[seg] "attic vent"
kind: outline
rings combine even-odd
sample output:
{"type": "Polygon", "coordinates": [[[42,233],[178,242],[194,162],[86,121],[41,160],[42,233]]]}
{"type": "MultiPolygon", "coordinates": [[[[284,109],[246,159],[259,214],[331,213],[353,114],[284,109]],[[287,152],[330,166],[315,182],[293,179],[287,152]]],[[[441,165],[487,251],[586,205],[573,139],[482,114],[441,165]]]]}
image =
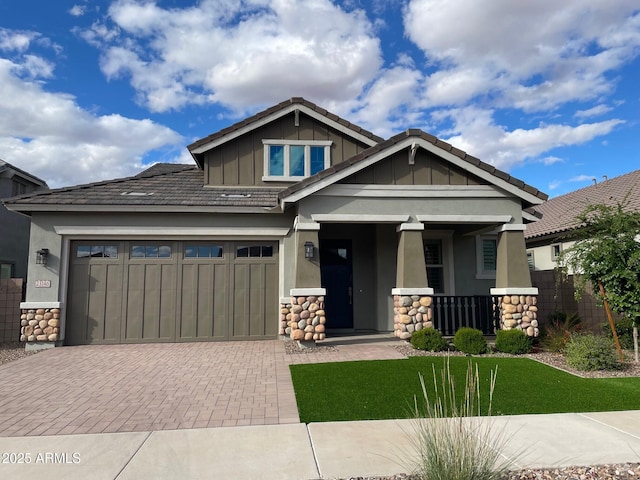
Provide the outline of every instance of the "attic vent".
{"type": "Polygon", "coordinates": [[[224,193],[220,196],[227,198],[250,198],[251,196],[251,194],[228,194],[224,193]]]}
{"type": "Polygon", "coordinates": [[[151,193],[145,192],[136,192],[133,191],[129,192],[122,192],[121,195],[124,196],[140,196],[138,197],[146,196],[150,196],[154,194],[154,192],[149,192],[151,193]]]}

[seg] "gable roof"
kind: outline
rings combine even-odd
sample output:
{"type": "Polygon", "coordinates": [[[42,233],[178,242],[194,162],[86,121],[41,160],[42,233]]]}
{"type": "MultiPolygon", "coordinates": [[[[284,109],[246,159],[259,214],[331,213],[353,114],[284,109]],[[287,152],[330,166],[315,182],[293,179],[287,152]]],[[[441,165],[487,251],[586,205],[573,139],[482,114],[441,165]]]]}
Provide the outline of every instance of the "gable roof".
{"type": "Polygon", "coordinates": [[[335,165],[301,181],[283,190],[279,195],[279,199],[282,205],[296,201],[351,175],[403,149],[412,147],[416,145],[429,151],[467,171],[519,197],[528,205],[535,205],[541,203],[548,198],[546,194],[516,178],[458,149],[434,136],[417,129],[409,129],[369,148],[345,161],[335,165]]]}
{"type": "Polygon", "coordinates": [[[384,139],[336,115],[301,97],[293,97],[230,126],[197,141],[187,147],[197,164],[202,168],[203,164],[203,154],[207,151],[242,135],[263,125],[267,124],[292,112],[300,111],[319,121],[344,133],[370,146],[383,141],[384,139]]]}
{"type": "Polygon", "coordinates": [[[575,216],[582,211],[587,205],[596,204],[616,205],[618,203],[627,203],[627,208],[636,211],[640,211],[640,169],[554,198],[534,207],[534,211],[542,215],[542,219],[526,226],[525,235],[525,240],[531,240],[548,236],[556,236],[569,231],[577,227],[575,216]]]}
{"type": "Polygon", "coordinates": [[[231,211],[239,206],[244,211],[263,211],[277,207],[277,194],[283,188],[271,187],[209,187],[203,185],[202,171],[195,165],[165,164],[157,164],[135,176],[118,179],[62,188],[15,197],[5,202],[9,209],[23,212],[44,211],[159,211],[163,212],[178,211],[231,211]]]}
{"type": "Polygon", "coordinates": [[[48,188],[47,183],[43,180],[38,177],[19,168],[1,159],[0,160],[0,173],[7,171],[13,171],[26,180],[30,181],[32,183],[42,187],[48,188]]]}

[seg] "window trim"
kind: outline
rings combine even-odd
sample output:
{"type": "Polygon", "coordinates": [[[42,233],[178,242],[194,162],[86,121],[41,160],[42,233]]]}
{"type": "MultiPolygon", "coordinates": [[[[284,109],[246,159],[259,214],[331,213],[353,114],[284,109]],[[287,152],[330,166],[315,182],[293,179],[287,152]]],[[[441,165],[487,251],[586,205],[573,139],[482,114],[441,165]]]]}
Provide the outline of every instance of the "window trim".
{"type": "Polygon", "coordinates": [[[307,177],[311,176],[311,147],[324,147],[324,165],[323,169],[329,168],[331,163],[330,160],[330,153],[333,142],[329,140],[280,140],[262,139],[263,149],[264,174],[262,178],[263,181],[277,181],[281,182],[292,181],[299,181],[307,177]],[[293,176],[289,175],[290,169],[290,146],[301,146],[305,147],[304,154],[304,170],[305,174],[302,176],[293,176]],[[270,163],[270,146],[284,146],[283,158],[284,166],[283,164],[284,175],[270,175],[269,169],[270,163]]]}
{"type": "Polygon", "coordinates": [[[551,253],[551,260],[556,262],[563,250],[563,248],[562,243],[555,243],[550,245],[551,253]],[[556,256],[555,250],[556,246],[558,249],[558,253],[556,256]]]}
{"type": "MultiPolygon", "coordinates": [[[[437,239],[442,241],[442,248],[443,279],[444,293],[436,295],[455,295],[455,276],[454,259],[453,238],[454,230],[430,230],[424,229],[422,236],[423,240],[428,239],[437,239]]],[[[426,266],[426,258],[425,260],[425,268],[426,266]]]]}
{"type": "Polygon", "coordinates": [[[535,254],[534,250],[526,250],[527,260],[530,272],[531,271],[535,271],[535,254]]]}
{"type": "Polygon", "coordinates": [[[481,279],[496,280],[496,270],[484,270],[484,253],[483,244],[484,240],[494,240],[496,244],[496,269],[498,258],[497,251],[498,247],[497,242],[497,235],[480,234],[482,235],[476,235],[476,279],[481,279]]]}

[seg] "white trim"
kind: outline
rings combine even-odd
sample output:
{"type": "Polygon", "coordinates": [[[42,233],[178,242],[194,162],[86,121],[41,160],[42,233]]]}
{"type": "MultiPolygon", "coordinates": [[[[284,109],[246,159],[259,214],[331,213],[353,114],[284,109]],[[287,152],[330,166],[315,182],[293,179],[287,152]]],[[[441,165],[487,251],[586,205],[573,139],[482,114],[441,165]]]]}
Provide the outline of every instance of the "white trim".
{"type": "Polygon", "coordinates": [[[203,153],[211,149],[259,128],[287,115],[292,112],[298,110],[315,119],[341,132],[370,146],[377,145],[377,141],[356,131],[346,127],[342,123],[332,120],[325,115],[318,112],[300,103],[294,103],[282,109],[271,114],[256,120],[223,136],[194,148],[189,152],[193,155],[203,153]]]}
{"type": "Polygon", "coordinates": [[[263,139],[262,141],[263,145],[281,145],[314,146],[330,146],[334,143],[330,140],[300,140],[278,139],[263,139]]]}
{"type": "MultiPolygon", "coordinates": [[[[69,237],[62,237],[61,246],[59,283],[59,297],[65,301],[67,300],[70,272],[71,244],[69,237]]],[[[62,309],[60,317],[60,326],[59,339],[63,341],[66,337],[66,322],[67,314],[66,309],[62,309]]]]}
{"type": "MultiPolygon", "coordinates": [[[[285,274],[285,248],[284,244],[285,240],[284,238],[280,238],[278,242],[278,246],[279,250],[278,255],[278,294],[280,295],[284,294],[285,274]]],[[[279,321],[279,315],[277,320],[279,321]]],[[[279,323],[278,324],[277,324],[279,329],[279,323]]]]}
{"type": "Polygon", "coordinates": [[[294,288],[290,290],[290,296],[322,296],[326,295],[326,288],[294,288]]]}
{"type": "Polygon", "coordinates": [[[279,303],[282,304],[289,304],[293,302],[291,302],[291,298],[290,296],[288,297],[280,297],[279,299],[279,303]]]}
{"type": "Polygon", "coordinates": [[[252,227],[174,227],[150,226],[146,227],[132,226],[54,226],[55,232],[60,235],[94,235],[102,237],[125,236],[133,235],[144,236],[158,236],[162,237],[185,236],[230,237],[284,237],[290,232],[290,227],[264,227],[260,228],[252,227]]]}
{"type": "Polygon", "coordinates": [[[417,219],[422,222],[431,223],[453,223],[457,224],[462,223],[485,223],[489,224],[496,223],[506,223],[512,220],[512,215],[473,215],[455,214],[447,215],[429,214],[427,215],[417,215],[417,219]]]}
{"type": "Polygon", "coordinates": [[[44,301],[38,302],[25,302],[20,302],[20,309],[28,309],[49,308],[62,308],[64,302],[48,302],[44,301]]]}
{"type": "Polygon", "coordinates": [[[321,227],[319,223],[315,222],[309,222],[307,223],[303,222],[301,223],[296,223],[294,226],[294,230],[297,231],[319,231],[321,227]]]}
{"type": "Polygon", "coordinates": [[[534,205],[543,203],[542,199],[526,191],[467,161],[462,159],[422,138],[414,136],[407,136],[406,138],[393,145],[374,154],[365,159],[340,170],[325,178],[281,200],[282,207],[287,203],[295,202],[329,186],[382,160],[390,157],[396,153],[410,147],[415,143],[445,160],[503,190],[534,205]]]}
{"type": "Polygon", "coordinates": [[[425,228],[423,223],[403,223],[396,227],[396,232],[407,231],[424,231],[425,228]]]}
{"type": "Polygon", "coordinates": [[[471,185],[467,186],[453,185],[369,185],[347,184],[335,184],[317,193],[317,195],[324,196],[374,197],[398,198],[503,198],[508,196],[503,192],[491,185],[471,185]]]}
{"type": "Polygon", "coordinates": [[[490,295],[538,295],[538,288],[534,287],[509,287],[507,288],[490,288],[490,295]]]}
{"type": "Polygon", "coordinates": [[[410,288],[398,287],[392,289],[391,294],[394,295],[415,295],[430,296],[434,295],[434,289],[429,287],[417,288],[410,288]]]}
{"type": "Polygon", "coordinates": [[[499,227],[495,230],[498,232],[513,231],[520,231],[524,232],[526,228],[526,224],[506,224],[499,227]]]}
{"type": "Polygon", "coordinates": [[[312,214],[312,219],[317,222],[324,223],[400,223],[407,222],[411,215],[379,214],[365,214],[361,215],[357,214],[312,214]]]}
{"type": "Polygon", "coordinates": [[[316,140],[293,140],[263,139],[263,171],[265,174],[261,179],[267,182],[272,181],[295,182],[299,181],[307,177],[311,176],[311,147],[323,147],[323,170],[330,167],[330,148],[333,143],[332,141],[316,140]],[[291,146],[300,146],[304,147],[303,160],[303,167],[304,171],[302,176],[287,175],[290,171],[291,166],[290,161],[291,156],[289,151],[291,146]],[[270,174],[270,150],[269,146],[283,146],[283,175],[270,174]]]}

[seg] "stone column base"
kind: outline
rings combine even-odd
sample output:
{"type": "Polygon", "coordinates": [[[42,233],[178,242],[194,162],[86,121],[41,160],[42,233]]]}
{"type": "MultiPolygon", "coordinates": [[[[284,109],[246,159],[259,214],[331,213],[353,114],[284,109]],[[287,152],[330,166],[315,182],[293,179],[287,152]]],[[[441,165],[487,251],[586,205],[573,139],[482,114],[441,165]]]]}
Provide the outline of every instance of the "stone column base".
{"type": "Polygon", "coordinates": [[[499,328],[504,330],[517,329],[524,331],[529,337],[539,337],[539,330],[537,316],[537,300],[538,288],[508,288],[506,289],[491,289],[491,295],[497,295],[497,303],[493,308],[499,310],[500,321],[499,328]]]}
{"type": "Polygon", "coordinates": [[[394,288],[392,291],[394,302],[394,336],[407,341],[411,336],[413,332],[426,328],[433,328],[432,314],[433,289],[427,288],[394,288]]]}
{"type": "Polygon", "coordinates": [[[318,289],[291,289],[291,298],[281,299],[280,308],[280,335],[288,335],[292,340],[307,342],[322,340],[326,338],[325,327],[326,323],[325,306],[325,289],[316,288],[318,289]]]}
{"type": "Polygon", "coordinates": [[[20,322],[21,330],[20,341],[29,343],[27,345],[40,345],[40,348],[48,348],[61,340],[61,306],[59,302],[43,303],[45,302],[24,302],[20,304],[21,312],[20,322]]]}

